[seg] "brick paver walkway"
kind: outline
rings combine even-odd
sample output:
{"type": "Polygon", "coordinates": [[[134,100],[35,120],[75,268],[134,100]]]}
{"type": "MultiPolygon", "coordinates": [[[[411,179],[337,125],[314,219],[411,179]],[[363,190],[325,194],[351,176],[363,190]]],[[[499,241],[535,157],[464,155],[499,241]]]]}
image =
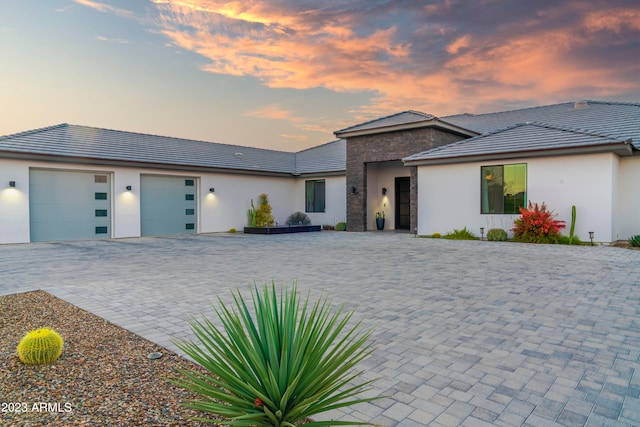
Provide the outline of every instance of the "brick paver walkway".
{"type": "Polygon", "coordinates": [[[328,414],[332,418],[364,420],[387,426],[475,426],[490,425],[513,426],[615,426],[640,425],[640,251],[603,247],[579,247],[423,239],[404,234],[323,232],[293,235],[257,236],[224,234],[77,242],[0,245],[0,295],[41,288],[176,352],[171,337],[191,337],[186,319],[203,312],[213,318],[212,304],[218,295],[228,302],[231,289],[273,281],[283,285],[297,280],[300,290],[315,297],[326,291],[336,305],[344,302],[357,308],[356,317],[364,319],[365,327],[375,327],[373,355],[362,363],[366,378],[378,378],[370,394],[385,395],[384,399],[328,414]]]}

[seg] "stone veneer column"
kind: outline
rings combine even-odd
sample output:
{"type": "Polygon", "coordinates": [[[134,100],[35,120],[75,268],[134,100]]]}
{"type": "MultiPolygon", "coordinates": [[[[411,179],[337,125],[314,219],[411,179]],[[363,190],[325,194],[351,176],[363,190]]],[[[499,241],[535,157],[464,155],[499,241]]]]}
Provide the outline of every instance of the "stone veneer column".
{"type": "MultiPolygon", "coordinates": [[[[399,160],[405,157],[426,150],[461,140],[465,137],[437,129],[428,127],[392,132],[384,132],[347,138],[346,163],[347,231],[367,231],[367,187],[367,163],[373,163],[399,160]],[[351,187],[356,187],[357,194],[351,194],[351,187]]],[[[410,181],[411,185],[410,204],[410,222],[411,232],[416,232],[418,213],[417,202],[418,198],[417,179],[417,167],[410,167],[410,181]]]]}
{"type": "Polygon", "coordinates": [[[347,231],[366,231],[366,196],[367,192],[366,185],[366,165],[357,157],[350,164],[349,159],[349,154],[347,154],[347,177],[346,181],[347,219],[347,231]],[[353,195],[351,191],[352,187],[355,187],[357,192],[353,195]]]}

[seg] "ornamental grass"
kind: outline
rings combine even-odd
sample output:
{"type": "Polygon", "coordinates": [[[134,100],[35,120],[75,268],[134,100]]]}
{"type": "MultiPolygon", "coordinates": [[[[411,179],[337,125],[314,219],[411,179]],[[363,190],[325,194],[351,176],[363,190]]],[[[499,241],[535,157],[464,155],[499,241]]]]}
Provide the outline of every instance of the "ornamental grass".
{"type": "Polygon", "coordinates": [[[204,316],[201,321],[194,319],[189,322],[200,344],[185,340],[180,341],[175,344],[211,374],[204,375],[190,371],[182,371],[184,377],[173,382],[200,394],[201,399],[186,402],[184,406],[230,419],[226,424],[234,426],[283,426],[292,427],[305,419],[307,426],[360,425],[369,423],[342,421],[312,421],[310,417],[331,410],[377,399],[357,397],[369,388],[372,380],[353,385],[362,372],[353,370],[357,364],[371,353],[371,346],[367,342],[373,330],[363,330],[359,321],[352,327],[348,326],[354,312],[344,310],[344,305],[334,313],[326,296],[311,306],[308,294],[304,302],[299,299],[296,285],[276,291],[276,284],[272,283],[261,290],[256,286],[252,289],[253,315],[240,291],[233,293],[234,303],[230,309],[218,298],[219,306],[214,308],[223,328],[218,327],[204,316]]]}

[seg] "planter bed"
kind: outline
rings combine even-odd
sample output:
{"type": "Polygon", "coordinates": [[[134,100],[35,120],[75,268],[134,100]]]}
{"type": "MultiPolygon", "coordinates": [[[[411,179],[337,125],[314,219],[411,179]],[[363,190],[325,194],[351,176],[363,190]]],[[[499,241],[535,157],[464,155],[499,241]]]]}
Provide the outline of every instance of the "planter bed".
{"type": "Polygon", "coordinates": [[[321,231],[321,225],[282,225],[280,226],[258,227],[244,227],[244,233],[249,234],[280,234],[291,233],[308,232],[321,231]]]}

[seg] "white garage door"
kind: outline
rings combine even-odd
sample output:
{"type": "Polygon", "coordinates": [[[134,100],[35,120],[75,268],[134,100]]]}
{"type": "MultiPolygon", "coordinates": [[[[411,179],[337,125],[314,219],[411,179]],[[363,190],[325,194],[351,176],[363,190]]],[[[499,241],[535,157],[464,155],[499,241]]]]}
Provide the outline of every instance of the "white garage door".
{"type": "Polygon", "coordinates": [[[110,174],[93,172],[31,169],[30,174],[29,195],[30,217],[30,234],[32,242],[62,240],[74,240],[103,239],[111,237],[111,197],[110,174]]]}

